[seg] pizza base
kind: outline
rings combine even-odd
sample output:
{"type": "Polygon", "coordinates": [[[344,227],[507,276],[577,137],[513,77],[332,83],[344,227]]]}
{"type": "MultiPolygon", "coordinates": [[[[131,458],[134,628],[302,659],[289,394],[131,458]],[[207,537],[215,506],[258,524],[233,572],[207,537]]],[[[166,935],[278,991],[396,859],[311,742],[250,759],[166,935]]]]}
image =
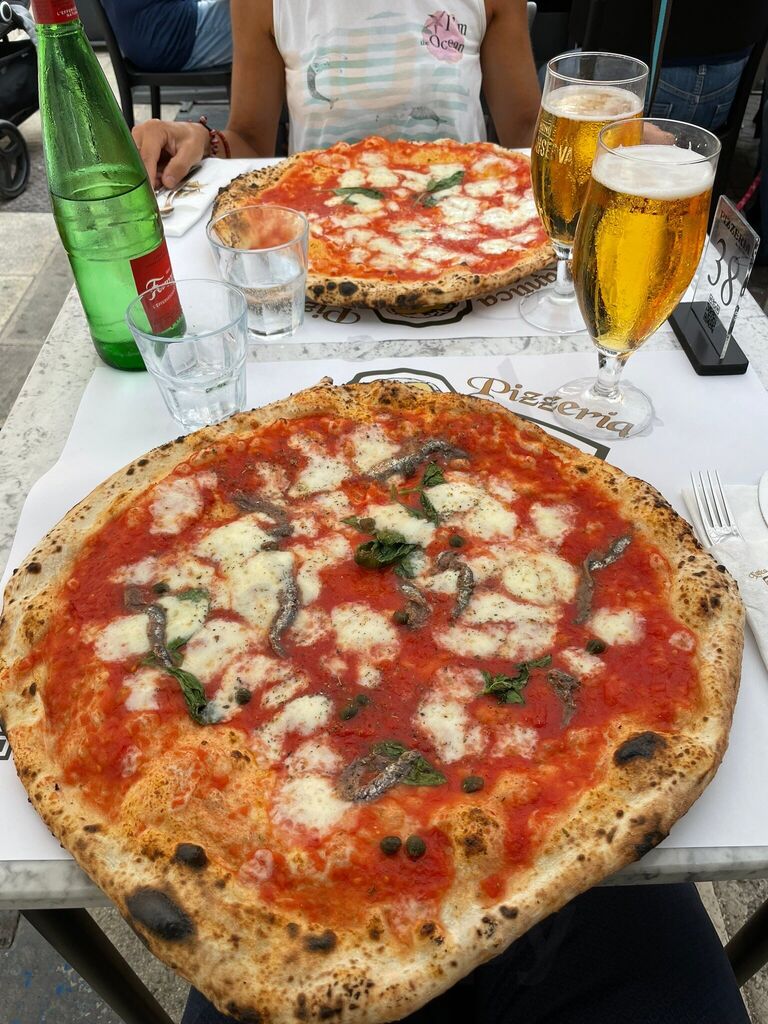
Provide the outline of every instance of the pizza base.
{"type": "MultiPolygon", "coordinates": [[[[392,282],[370,277],[355,277],[351,275],[332,277],[318,274],[312,270],[311,259],[307,277],[306,296],[313,301],[344,307],[363,306],[374,308],[390,307],[400,312],[414,313],[429,310],[496,291],[552,264],[555,256],[549,241],[530,247],[515,266],[503,271],[481,274],[457,269],[442,273],[439,277],[413,281],[392,282]]],[[[305,161],[321,150],[296,153],[277,164],[244,173],[220,189],[212,209],[211,220],[221,214],[253,204],[264,191],[274,186],[296,163],[305,161]]],[[[221,235],[225,244],[237,246],[237,238],[221,235]]]]}
{"type": "MultiPolygon", "coordinates": [[[[153,952],[202,990],[223,1011],[248,1023],[335,1020],[374,1023],[401,1018],[427,1002],[581,892],[638,858],[660,842],[710,781],[724,753],[738,687],[744,620],[735,582],[697,543],[690,528],[651,486],[562,443],[498,405],[529,445],[544,444],[565,457],[565,474],[589,474],[618,500],[621,510],[678,571],[669,595],[673,612],[698,636],[701,704],[680,729],[649,749],[627,717],[614,721],[601,764],[601,781],[554,823],[532,864],[494,905],[480,908],[471,899],[472,881],[483,876],[483,851],[499,826],[488,814],[469,808],[445,825],[454,842],[457,877],[438,924],[426,920],[411,948],[390,942],[372,918],[364,930],[328,930],[323,923],[275,912],[253,901],[253,890],[212,866],[174,860],[175,843],[191,839],[182,834],[155,848],[140,844],[129,822],[112,822],[95,814],[74,788],[59,781],[59,768],[45,739],[44,678],[24,660],[46,634],[48,620],[82,544],[115,515],[125,511],[146,488],[162,479],[180,463],[225,437],[247,433],[278,418],[294,419],[311,413],[335,413],[369,423],[379,412],[413,408],[469,410],[481,417],[488,404],[477,398],[436,394],[396,382],[381,381],[335,388],[326,382],[289,398],[164,445],[117,472],[77,505],[25,560],[8,585],[0,631],[0,708],[18,771],[38,812],[80,865],[99,884],[153,952]]],[[[215,739],[226,753],[229,743],[223,729],[215,739]]]]}

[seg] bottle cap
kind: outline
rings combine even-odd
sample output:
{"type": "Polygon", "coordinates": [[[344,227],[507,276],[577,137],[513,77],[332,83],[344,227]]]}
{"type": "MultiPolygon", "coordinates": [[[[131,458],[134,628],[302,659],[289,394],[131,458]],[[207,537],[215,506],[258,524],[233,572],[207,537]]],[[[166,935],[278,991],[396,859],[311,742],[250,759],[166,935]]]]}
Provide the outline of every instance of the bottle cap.
{"type": "Polygon", "coordinates": [[[36,24],[57,24],[77,20],[79,16],[74,0],[33,0],[32,6],[36,24]]]}

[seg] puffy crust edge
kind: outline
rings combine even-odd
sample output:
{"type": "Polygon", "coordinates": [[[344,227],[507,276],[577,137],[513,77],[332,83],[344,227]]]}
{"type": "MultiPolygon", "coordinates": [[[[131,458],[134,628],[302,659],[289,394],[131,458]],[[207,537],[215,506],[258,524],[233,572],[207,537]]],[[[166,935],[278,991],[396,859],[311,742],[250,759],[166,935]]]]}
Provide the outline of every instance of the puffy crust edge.
{"type": "MultiPolygon", "coordinates": [[[[370,1022],[399,1018],[419,1007],[573,897],[654,847],[700,794],[714,774],[724,752],[738,686],[744,618],[735,583],[697,543],[690,528],[652,487],[568,446],[499,405],[492,405],[523,435],[528,446],[545,445],[562,457],[564,475],[591,476],[616,497],[637,530],[657,546],[674,573],[671,594],[673,610],[699,637],[702,703],[651,757],[639,756],[619,765],[607,750],[601,782],[554,824],[533,867],[495,905],[480,909],[468,895],[457,894],[449,911],[452,926],[445,935],[425,934],[403,955],[375,939],[352,932],[330,937],[290,928],[292,923],[262,907],[243,907],[240,883],[183,868],[164,856],[146,857],[108,820],[99,820],[77,797],[58,788],[56,763],[39,736],[44,733],[43,684],[32,690],[30,670],[21,661],[45,635],[48,616],[83,541],[146,489],[193,455],[204,461],[221,438],[248,434],[261,424],[326,411],[369,422],[384,410],[415,408],[487,414],[488,402],[465,396],[433,394],[399,382],[379,381],[371,384],[334,387],[328,381],[284,400],[164,445],[114,474],[68,514],[28,556],[7,587],[4,616],[0,624],[0,706],[13,748],[17,768],[38,812],[79,863],[111,897],[154,952],[204,990],[222,1010],[249,1022],[321,1021],[332,1015],[342,1020],[370,1022]],[[181,912],[181,938],[160,934],[137,919],[130,899],[143,889],[157,892],[181,912]]],[[[618,720],[611,738],[617,747],[633,735],[632,722],[618,720]]]]}
{"type": "MultiPolygon", "coordinates": [[[[347,308],[358,304],[374,308],[389,306],[405,312],[424,311],[498,290],[550,265],[555,257],[550,242],[545,242],[525,251],[514,266],[488,274],[477,274],[467,270],[452,270],[438,276],[396,283],[378,279],[348,275],[336,277],[317,274],[310,265],[307,277],[306,294],[309,299],[347,308]]],[[[278,164],[244,173],[220,189],[212,209],[211,219],[222,213],[247,205],[261,193],[277,184],[294,165],[323,152],[319,149],[292,155],[278,164]]],[[[507,152],[492,144],[486,143],[502,152],[507,152]]],[[[310,257],[313,242],[310,236],[310,257]]]]}

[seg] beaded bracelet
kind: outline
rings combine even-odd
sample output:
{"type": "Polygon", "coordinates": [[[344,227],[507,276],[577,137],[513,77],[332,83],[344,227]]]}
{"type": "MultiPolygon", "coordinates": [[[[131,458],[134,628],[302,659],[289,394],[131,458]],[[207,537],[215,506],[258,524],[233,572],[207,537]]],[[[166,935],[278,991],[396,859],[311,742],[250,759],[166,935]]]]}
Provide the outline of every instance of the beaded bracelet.
{"type": "Polygon", "coordinates": [[[231,152],[230,147],[225,135],[216,129],[209,126],[206,115],[202,115],[199,119],[199,123],[205,127],[209,133],[210,149],[212,157],[218,157],[219,143],[223,146],[225,158],[231,158],[231,152]]]}

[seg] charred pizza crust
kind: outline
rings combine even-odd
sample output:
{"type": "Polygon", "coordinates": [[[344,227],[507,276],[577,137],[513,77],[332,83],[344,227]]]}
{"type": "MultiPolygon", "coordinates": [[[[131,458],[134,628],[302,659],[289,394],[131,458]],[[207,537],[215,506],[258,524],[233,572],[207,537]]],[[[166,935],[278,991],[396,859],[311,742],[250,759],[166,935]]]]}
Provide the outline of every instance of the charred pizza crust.
{"type": "MultiPolygon", "coordinates": [[[[34,650],[45,636],[52,613],[63,600],[74,560],[88,538],[184,461],[228,437],[246,435],[279,418],[294,419],[320,411],[371,423],[382,412],[412,408],[484,415],[488,404],[472,397],[427,393],[417,387],[385,381],[336,388],[327,383],[155,449],[113,475],[64,518],[23,562],[7,588],[0,630],[0,708],[19,772],[34,805],[53,832],[114,902],[153,952],[199,987],[224,1011],[245,1022],[343,1021],[376,1022],[400,1018],[420,1006],[582,891],[656,846],[707,785],[723,756],[737,692],[743,636],[743,610],[734,581],[696,542],[689,527],[651,486],[570,447],[503,409],[528,449],[544,446],[560,454],[565,477],[591,477],[665,556],[675,573],[669,597],[673,611],[699,639],[698,678],[702,701],[674,733],[644,732],[619,715],[607,736],[599,767],[599,781],[552,824],[533,864],[517,877],[514,890],[503,892],[493,906],[478,907],[468,894],[499,855],[501,825],[492,812],[467,803],[440,824],[452,840],[457,875],[439,921],[423,920],[411,947],[398,943],[375,914],[361,930],[329,929],[309,915],[277,913],[253,900],[253,891],[216,867],[188,834],[142,838],[136,828],[143,810],[116,822],[93,812],[76,788],[63,781],[46,733],[46,672],[34,663],[34,650]]],[[[237,748],[234,733],[224,729],[208,738],[230,764],[237,748]]],[[[254,771],[238,756],[239,771],[254,771]]]]}
{"type": "MultiPolygon", "coordinates": [[[[458,266],[435,277],[427,277],[419,281],[391,281],[374,277],[336,276],[321,275],[312,269],[313,248],[319,244],[310,235],[306,296],[314,301],[345,307],[360,305],[375,308],[387,306],[405,312],[424,311],[493,292],[551,264],[554,256],[550,241],[531,246],[512,267],[494,272],[479,274],[458,266]]],[[[279,183],[288,171],[298,164],[310,164],[321,149],[294,154],[277,164],[242,174],[220,190],[214,203],[211,217],[252,204],[263,192],[279,183]]],[[[486,142],[485,147],[507,153],[500,147],[486,142]]],[[[236,245],[236,239],[221,236],[225,243],[236,245]]]]}

